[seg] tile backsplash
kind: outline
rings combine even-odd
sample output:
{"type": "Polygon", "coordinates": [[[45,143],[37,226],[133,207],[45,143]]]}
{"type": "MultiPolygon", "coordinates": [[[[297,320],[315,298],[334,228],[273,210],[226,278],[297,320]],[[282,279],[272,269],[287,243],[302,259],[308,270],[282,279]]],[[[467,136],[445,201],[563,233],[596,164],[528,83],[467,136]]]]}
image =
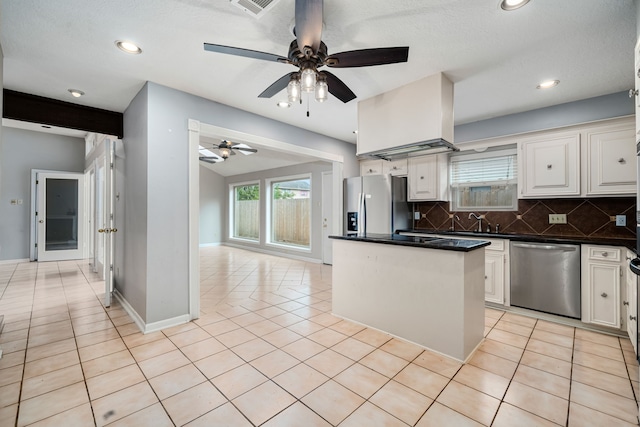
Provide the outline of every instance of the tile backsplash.
{"type": "MultiPolygon", "coordinates": [[[[560,199],[522,199],[518,201],[518,211],[478,211],[474,213],[486,216],[482,221],[482,231],[486,231],[487,223],[491,228],[491,232],[495,232],[495,228],[498,223],[500,233],[557,237],[582,237],[628,239],[632,240],[636,238],[636,197],[612,197],[610,198],[560,199]],[[567,214],[567,224],[549,224],[549,214],[567,214]],[[626,215],[626,226],[616,226],[615,215],[626,215]]],[[[452,223],[451,214],[458,216],[453,218],[456,231],[473,231],[477,229],[478,221],[469,217],[470,212],[451,212],[449,202],[419,202],[414,204],[414,210],[420,213],[420,219],[414,221],[414,229],[447,231],[451,229],[452,223]]]]}

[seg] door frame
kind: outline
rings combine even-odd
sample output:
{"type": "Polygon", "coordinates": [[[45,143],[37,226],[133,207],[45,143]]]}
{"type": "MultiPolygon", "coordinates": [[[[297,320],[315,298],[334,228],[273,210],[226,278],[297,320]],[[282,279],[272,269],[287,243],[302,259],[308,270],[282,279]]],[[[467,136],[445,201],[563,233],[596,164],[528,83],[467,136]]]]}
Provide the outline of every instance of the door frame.
{"type": "MultiPolygon", "coordinates": [[[[78,243],[80,254],[80,258],[69,258],[72,259],[84,259],[87,255],[86,220],[87,212],[85,202],[86,189],[85,172],[62,171],[35,169],[31,169],[31,186],[30,209],[30,261],[45,261],[38,259],[38,250],[36,246],[38,233],[38,222],[36,216],[38,209],[37,200],[38,202],[38,189],[37,184],[38,178],[38,174],[52,174],[76,176],[79,180],[78,197],[78,209],[83,211],[78,213],[77,225],[78,243]]],[[[60,261],[68,260],[64,258],[60,261]]]]}
{"type": "Polygon", "coordinates": [[[321,210],[323,227],[322,232],[322,260],[323,264],[332,265],[332,250],[326,246],[331,244],[327,236],[334,234],[334,230],[333,225],[334,221],[333,214],[333,171],[322,172],[322,195],[321,210]],[[331,211],[328,215],[326,207],[330,204],[331,211]]]}
{"type": "Polygon", "coordinates": [[[319,160],[332,162],[333,184],[333,234],[342,234],[342,185],[344,156],[292,144],[201,122],[194,119],[188,119],[188,202],[189,234],[188,238],[189,292],[189,313],[190,319],[197,319],[200,314],[200,291],[199,228],[199,152],[200,136],[214,136],[223,135],[231,140],[240,140],[288,153],[304,154],[315,157],[319,160]]]}

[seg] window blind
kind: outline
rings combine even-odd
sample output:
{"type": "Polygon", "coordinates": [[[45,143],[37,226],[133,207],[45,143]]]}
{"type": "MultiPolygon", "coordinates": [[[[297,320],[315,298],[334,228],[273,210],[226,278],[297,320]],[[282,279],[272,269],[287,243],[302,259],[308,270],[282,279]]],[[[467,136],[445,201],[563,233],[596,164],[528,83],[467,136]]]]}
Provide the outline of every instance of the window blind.
{"type": "Polygon", "coordinates": [[[517,182],[517,162],[516,155],[514,150],[505,150],[505,151],[459,156],[451,158],[451,182],[452,186],[470,186],[500,184],[504,185],[517,182]]]}

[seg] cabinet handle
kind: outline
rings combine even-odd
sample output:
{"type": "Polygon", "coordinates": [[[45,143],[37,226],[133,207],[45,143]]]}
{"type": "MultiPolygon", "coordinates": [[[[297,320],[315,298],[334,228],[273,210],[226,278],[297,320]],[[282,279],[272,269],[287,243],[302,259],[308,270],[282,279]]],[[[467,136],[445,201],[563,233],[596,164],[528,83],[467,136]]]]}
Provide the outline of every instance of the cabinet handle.
{"type": "Polygon", "coordinates": [[[625,162],[627,161],[623,158],[619,158],[621,159],[618,159],[618,163],[623,164],[627,163],[625,162]]]}
{"type": "Polygon", "coordinates": [[[368,172],[371,173],[373,172],[373,169],[369,169],[368,172]]]}
{"type": "Polygon", "coordinates": [[[629,319],[629,320],[633,321],[637,320],[637,317],[635,316],[631,316],[630,314],[629,319]]]}
{"type": "Polygon", "coordinates": [[[629,304],[629,302],[627,301],[623,301],[623,305],[624,305],[628,306],[629,304]]]}
{"type": "Polygon", "coordinates": [[[607,252],[603,252],[602,255],[602,256],[606,258],[607,256],[608,258],[608,253],[607,252]]]}
{"type": "Polygon", "coordinates": [[[397,170],[397,167],[395,166],[392,167],[393,170],[397,170]]]}
{"type": "Polygon", "coordinates": [[[421,176],[420,179],[423,180],[424,178],[424,176],[421,176]]]}
{"type": "MultiPolygon", "coordinates": [[[[629,98],[633,98],[633,97],[638,95],[639,93],[640,92],[636,89],[630,89],[628,93],[629,94],[629,98]]],[[[639,69],[639,73],[640,75],[640,71],[639,69]]]]}
{"type": "Polygon", "coordinates": [[[485,277],[484,275],[485,280],[489,277],[485,275],[485,277]]]}
{"type": "Polygon", "coordinates": [[[607,293],[603,292],[601,295],[601,297],[606,298],[608,296],[607,293]]]}
{"type": "Polygon", "coordinates": [[[552,164],[547,164],[547,168],[548,170],[552,169],[552,164]]]}

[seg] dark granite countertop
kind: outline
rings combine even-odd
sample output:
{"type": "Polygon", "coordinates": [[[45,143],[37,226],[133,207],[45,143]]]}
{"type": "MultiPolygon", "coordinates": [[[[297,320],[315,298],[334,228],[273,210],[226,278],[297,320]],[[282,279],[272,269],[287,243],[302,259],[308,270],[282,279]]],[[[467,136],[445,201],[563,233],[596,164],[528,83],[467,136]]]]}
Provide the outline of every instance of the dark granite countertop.
{"type": "Polygon", "coordinates": [[[451,231],[415,229],[407,229],[405,230],[397,230],[396,233],[409,233],[432,234],[464,238],[464,237],[504,239],[519,241],[524,241],[545,243],[586,244],[621,246],[626,247],[635,252],[636,246],[636,241],[628,239],[610,238],[574,237],[550,236],[524,235],[501,233],[487,233],[464,231],[451,231]]]}
{"type": "Polygon", "coordinates": [[[370,233],[364,236],[350,235],[340,235],[328,236],[333,239],[356,241],[375,243],[417,247],[468,252],[490,245],[490,242],[481,240],[470,240],[454,238],[442,238],[415,236],[409,236],[398,234],[374,234],[370,233]]]}

